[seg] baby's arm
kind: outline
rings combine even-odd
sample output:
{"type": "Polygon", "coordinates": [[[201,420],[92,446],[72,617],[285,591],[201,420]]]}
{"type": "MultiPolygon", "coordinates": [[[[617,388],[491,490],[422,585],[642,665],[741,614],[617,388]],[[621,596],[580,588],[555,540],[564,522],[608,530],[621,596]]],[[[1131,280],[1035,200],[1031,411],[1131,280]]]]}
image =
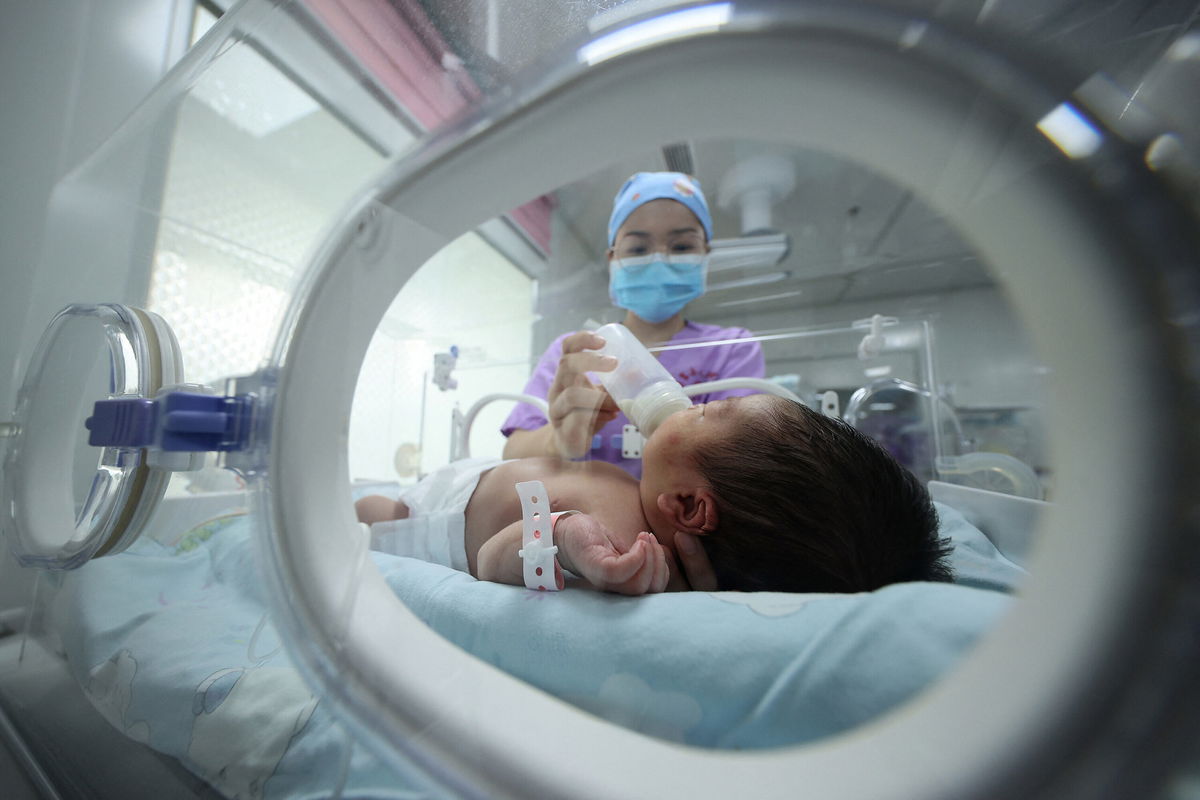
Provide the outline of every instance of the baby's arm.
{"type": "MultiPolygon", "coordinates": [[[[626,546],[617,535],[592,516],[585,514],[572,514],[560,518],[554,527],[553,542],[559,549],[555,563],[555,580],[559,589],[563,588],[562,568],[568,569],[602,590],[632,595],[661,592],[665,589],[670,573],[664,548],[647,532],[638,533],[631,545],[626,546]]],[[[477,564],[480,579],[524,586],[523,563],[518,553],[522,543],[522,523],[518,521],[507,526],[487,541],[479,550],[477,564]]]]}
{"type": "MultiPolygon", "coordinates": [[[[506,526],[486,541],[480,548],[477,555],[477,576],[480,580],[524,586],[524,569],[523,560],[518,553],[522,546],[523,522],[519,520],[506,526]]],[[[564,579],[558,558],[554,562],[554,581],[560,591],[564,586],[564,579]]],[[[561,545],[558,555],[562,555],[561,545]]]]}

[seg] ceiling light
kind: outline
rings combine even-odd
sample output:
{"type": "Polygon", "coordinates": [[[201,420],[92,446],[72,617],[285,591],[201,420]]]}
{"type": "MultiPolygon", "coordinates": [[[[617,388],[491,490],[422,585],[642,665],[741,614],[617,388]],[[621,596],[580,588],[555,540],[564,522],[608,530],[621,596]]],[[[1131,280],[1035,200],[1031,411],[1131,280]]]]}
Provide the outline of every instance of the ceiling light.
{"type": "Polygon", "coordinates": [[[789,271],[780,271],[758,275],[746,278],[727,281],[721,283],[709,285],[708,291],[711,292],[762,285],[779,282],[788,278],[793,274],[789,271]]]}
{"type": "Polygon", "coordinates": [[[725,301],[714,304],[718,307],[724,307],[763,303],[770,301],[792,297],[798,297],[804,293],[800,290],[790,291],[763,296],[725,301]]]}
{"type": "Polygon", "coordinates": [[[790,251],[790,238],[785,234],[760,234],[726,239],[715,239],[710,242],[709,274],[732,269],[749,269],[774,266],[782,262],[790,251]]]}

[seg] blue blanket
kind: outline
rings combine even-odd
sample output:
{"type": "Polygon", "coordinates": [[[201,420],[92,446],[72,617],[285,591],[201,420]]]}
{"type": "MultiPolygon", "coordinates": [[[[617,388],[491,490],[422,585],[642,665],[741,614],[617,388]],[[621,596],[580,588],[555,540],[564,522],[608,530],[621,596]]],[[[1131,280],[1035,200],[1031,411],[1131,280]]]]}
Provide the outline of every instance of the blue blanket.
{"type": "MultiPolygon", "coordinates": [[[[858,595],[795,595],[768,593],[683,593],[630,598],[578,590],[549,595],[477,581],[468,575],[406,558],[373,553],[375,563],[402,601],[439,633],[482,659],[599,716],[643,732],[700,747],[756,748],[803,742],[844,731],[903,703],[953,665],[1010,605],[1009,590],[1023,575],[952,509],[942,506],[942,531],[955,540],[960,585],[901,584],[858,595]]],[[[347,797],[419,797],[439,795],[415,772],[396,775],[346,734],[326,704],[314,696],[289,661],[267,616],[253,557],[249,519],[231,516],[198,527],[170,547],[145,539],[120,556],[100,559],[65,577],[58,601],[64,645],[72,669],[97,708],[121,731],[181,761],[229,797],[326,797],[341,785],[347,797]]]]}

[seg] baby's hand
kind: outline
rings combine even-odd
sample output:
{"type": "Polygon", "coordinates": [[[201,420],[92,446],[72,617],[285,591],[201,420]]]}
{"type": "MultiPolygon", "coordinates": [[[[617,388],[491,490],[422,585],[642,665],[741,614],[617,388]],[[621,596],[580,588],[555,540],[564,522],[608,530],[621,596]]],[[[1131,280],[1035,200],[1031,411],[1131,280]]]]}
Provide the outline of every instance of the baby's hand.
{"type": "Polygon", "coordinates": [[[601,590],[631,595],[663,592],[671,575],[665,550],[650,533],[642,532],[628,549],[623,547],[617,536],[590,515],[577,514],[560,519],[555,527],[555,542],[559,547],[564,567],[579,575],[601,590]]]}

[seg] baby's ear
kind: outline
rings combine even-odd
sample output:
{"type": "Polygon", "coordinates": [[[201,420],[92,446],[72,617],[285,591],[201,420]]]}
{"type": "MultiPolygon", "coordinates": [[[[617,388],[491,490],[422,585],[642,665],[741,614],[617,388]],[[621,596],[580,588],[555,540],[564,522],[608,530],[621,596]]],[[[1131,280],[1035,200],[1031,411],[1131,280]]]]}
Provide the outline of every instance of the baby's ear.
{"type": "Polygon", "coordinates": [[[715,498],[710,490],[705,487],[673,493],[661,493],[657,499],[658,508],[667,518],[676,530],[698,535],[702,535],[717,529],[719,518],[715,498]]]}

